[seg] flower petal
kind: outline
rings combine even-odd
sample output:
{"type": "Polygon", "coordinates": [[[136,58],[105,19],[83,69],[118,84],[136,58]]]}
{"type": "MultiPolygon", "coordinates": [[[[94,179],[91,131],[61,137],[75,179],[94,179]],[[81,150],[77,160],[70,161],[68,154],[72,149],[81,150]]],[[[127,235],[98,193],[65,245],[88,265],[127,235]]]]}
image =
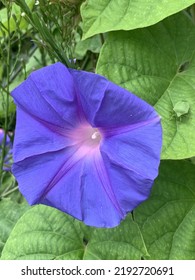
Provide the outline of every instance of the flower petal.
{"type": "Polygon", "coordinates": [[[13,156],[15,162],[20,161],[28,157],[54,151],[60,150],[66,147],[71,146],[71,142],[69,138],[68,139],[65,135],[64,129],[57,126],[51,125],[50,123],[42,122],[35,117],[29,114],[19,107],[17,109],[16,129],[15,134],[13,156]]]}
{"type": "Polygon", "coordinates": [[[93,157],[86,157],[82,160],[77,162],[65,176],[49,191],[41,203],[54,207],[69,214],[78,219],[84,221],[84,223],[90,226],[103,227],[112,227],[117,226],[120,222],[121,218],[124,218],[124,214],[119,211],[116,206],[115,201],[114,204],[111,198],[112,194],[108,194],[109,190],[105,190],[106,185],[104,181],[108,178],[100,176],[107,176],[101,172],[97,169],[97,165],[93,157]]]}
{"type": "Polygon", "coordinates": [[[42,68],[42,69],[35,71],[21,84],[14,90],[13,89],[12,95],[16,104],[25,111],[29,114],[37,118],[37,120],[48,123],[48,122],[59,127],[68,129],[76,126],[79,121],[79,116],[78,109],[76,105],[76,100],[75,89],[72,78],[68,70],[64,65],[60,63],[56,63],[56,64],[42,68]]]}
{"type": "Polygon", "coordinates": [[[124,213],[120,210],[115,197],[111,189],[108,188],[107,175],[100,169],[104,168],[96,166],[102,162],[98,163],[98,159],[94,160],[94,156],[87,156],[78,158],[78,154],[72,149],[64,150],[49,153],[28,158],[20,162],[14,163],[12,170],[18,181],[20,190],[27,200],[29,204],[45,204],[56,208],[69,214],[78,219],[84,221],[87,225],[99,227],[112,227],[118,225],[120,221],[124,216],[124,213]]]}
{"type": "MultiPolygon", "coordinates": [[[[112,187],[114,193],[122,210],[126,212],[132,211],[136,207],[148,197],[154,180],[158,173],[158,168],[160,160],[160,154],[162,142],[161,137],[161,127],[159,123],[161,121],[156,119],[156,120],[146,125],[133,130],[109,137],[104,139],[101,146],[101,152],[104,162],[112,187]]],[[[120,127],[119,130],[121,132],[120,127]]]]}
{"type": "Polygon", "coordinates": [[[115,129],[115,135],[110,137],[105,137],[102,143],[101,148],[101,152],[107,155],[110,160],[115,164],[123,168],[131,170],[143,177],[147,179],[154,180],[158,173],[158,168],[160,160],[160,155],[162,143],[162,134],[160,122],[160,118],[155,118],[149,122],[144,125],[132,130],[123,132],[120,127],[117,134],[117,129],[115,129]]]}
{"type": "Polygon", "coordinates": [[[130,169],[122,167],[104,154],[104,162],[108,175],[110,179],[111,185],[121,209],[125,213],[127,213],[135,209],[140,203],[144,201],[149,197],[151,189],[153,182],[153,180],[146,178],[130,169]]]}
{"type": "Polygon", "coordinates": [[[146,120],[155,118],[157,115],[152,106],[151,106],[144,101],[139,98],[128,91],[109,81],[103,77],[99,75],[83,71],[71,70],[69,71],[73,76],[79,92],[81,102],[86,118],[91,125],[95,127],[116,127],[128,125],[137,123],[142,122],[146,120]]]}
{"type": "Polygon", "coordinates": [[[18,182],[20,191],[31,205],[38,203],[43,195],[54,185],[50,186],[53,180],[60,181],[61,177],[59,173],[64,166],[68,159],[72,157],[76,149],[74,146],[70,148],[66,148],[58,151],[45,153],[45,154],[29,157],[21,161],[14,163],[12,167],[12,171],[18,182]]]}

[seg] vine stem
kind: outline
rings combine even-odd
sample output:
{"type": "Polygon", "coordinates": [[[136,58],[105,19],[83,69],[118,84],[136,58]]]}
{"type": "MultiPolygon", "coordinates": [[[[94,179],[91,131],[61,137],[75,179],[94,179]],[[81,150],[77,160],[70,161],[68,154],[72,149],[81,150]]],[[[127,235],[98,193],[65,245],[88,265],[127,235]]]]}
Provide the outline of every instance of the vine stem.
{"type": "Polygon", "coordinates": [[[1,194],[1,198],[5,197],[10,194],[17,190],[18,190],[18,186],[15,187],[10,190],[6,192],[1,194]]]}
{"type": "Polygon", "coordinates": [[[12,6],[11,4],[11,0],[10,0],[8,1],[7,2],[7,7],[6,5],[7,11],[7,51],[6,66],[6,70],[7,86],[5,92],[6,92],[5,103],[5,114],[4,131],[4,135],[2,143],[2,148],[0,164],[0,186],[2,185],[2,181],[3,167],[5,155],[6,145],[6,140],[8,129],[8,123],[9,105],[9,89],[10,71],[10,60],[11,42],[11,41],[10,22],[12,6]]]}

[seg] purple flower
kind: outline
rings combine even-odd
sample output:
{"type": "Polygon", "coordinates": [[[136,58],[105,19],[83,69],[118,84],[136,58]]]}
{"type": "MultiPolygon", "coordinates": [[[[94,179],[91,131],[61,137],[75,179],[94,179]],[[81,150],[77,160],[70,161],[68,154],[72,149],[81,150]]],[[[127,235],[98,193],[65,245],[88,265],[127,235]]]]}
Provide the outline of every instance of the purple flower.
{"type": "Polygon", "coordinates": [[[114,227],[131,211],[149,196],[153,181],[158,173],[162,140],[161,126],[159,117],[151,106],[126,90],[116,85],[99,75],[78,70],[68,69],[59,62],[41,69],[32,73],[29,78],[25,81],[11,93],[17,106],[17,118],[14,145],[14,157],[13,172],[19,184],[20,190],[30,204],[45,204],[59,209],[69,214],[91,226],[102,227],[114,227]]]}

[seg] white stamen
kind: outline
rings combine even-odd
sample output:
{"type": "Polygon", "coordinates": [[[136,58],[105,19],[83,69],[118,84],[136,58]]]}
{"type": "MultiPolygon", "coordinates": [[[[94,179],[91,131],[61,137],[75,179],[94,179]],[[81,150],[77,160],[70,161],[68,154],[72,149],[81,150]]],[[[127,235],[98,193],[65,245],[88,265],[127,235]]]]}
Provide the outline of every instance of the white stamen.
{"type": "Polygon", "coordinates": [[[99,132],[95,131],[97,132],[94,132],[91,136],[92,139],[94,140],[100,137],[100,136],[99,132]]]}

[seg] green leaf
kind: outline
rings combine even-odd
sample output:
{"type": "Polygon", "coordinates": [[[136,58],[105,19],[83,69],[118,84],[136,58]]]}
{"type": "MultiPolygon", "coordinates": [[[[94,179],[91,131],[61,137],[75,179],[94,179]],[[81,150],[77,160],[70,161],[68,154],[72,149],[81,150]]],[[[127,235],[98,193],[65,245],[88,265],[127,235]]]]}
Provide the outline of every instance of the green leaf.
{"type": "Polygon", "coordinates": [[[67,215],[53,208],[41,205],[32,208],[23,215],[14,228],[6,244],[2,253],[2,259],[79,259],[139,259],[143,256],[147,256],[147,252],[138,225],[133,221],[130,215],[118,227],[111,229],[97,229],[89,227],[67,215]]]}
{"type": "Polygon", "coordinates": [[[81,7],[81,14],[83,21],[83,30],[84,34],[83,38],[85,39],[99,33],[104,33],[109,31],[120,30],[130,30],[148,26],[152,25],[171,15],[180,11],[191,5],[195,2],[194,0],[184,0],[180,1],[174,0],[158,0],[158,4],[156,0],[149,0],[145,1],[141,0],[125,0],[121,1],[115,0],[87,0],[81,7]]]}
{"type": "Polygon", "coordinates": [[[94,53],[99,53],[102,46],[102,44],[100,36],[97,35],[95,36],[82,41],[80,39],[77,43],[74,52],[74,57],[77,59],[83,59],[87,52],[88,51],[90,51],[94,53]]]}
{"type": "Polygon", "coordinates": [[[19,204],[8,199],[6,199],[1,201],[0,202],[0,255],[5,243],[9,236],[14,226],[17,221],[23,214],[27,209],[28,206],[25,204],[27,203],[19,204]]]}
{"type": "Polygon", "coordinates": [[[140,225],[142,234],[151,259],[178,259],[195,260],[195,183],[195,166],[187,161],[165,161],[161,163],[159,176],[154,184],[151,196],[148,200],[138,207],[135,211],[135,220],[140,225]]]}
{"type": "Polygon", "coordinates": [[[2,259],[46,259],[79,259],[83,257],[84,245],[82,242],[81,237],[74,224],[74,220],[69,216],[55,209],[41,205],[33,207],[23,215],[12,232],[6,244],[2,253],[2,259]]]}
{"type": "Polygon", "coordinates": [[[97,72],[132,92],[153,105],[162,118],[163,132],[163,143],[162,158],[167,159],[179,159],[191,157],[195,155],[195,96],[194,92],[195,86],[195,56],[194,52],[195,38],[195,30],[194,26],[188,17],[182,13],[173,16],[151,27],[140,29],[135,31],[113,32],[108,37],[102,49],[97,67],[97,72]],[[189,109],[185,114],[178,118],[174,110],[175,105],[180,101],[188,103],[189,109]]]}
{"type": "Polygon", "coordinates": [[[121,222],[120,226],[110,229],[95,229],[87,246],[85,254],[83,259],[91,259],[98,260],[96,259],[123,260],[127,260],[131,259],[136,260],[140,260],[144,256],[148,255],[145,245],[143,241],[141,233],[138,226],[132,219],[131,215],[128,215],[125,221],[121,222]]]}

